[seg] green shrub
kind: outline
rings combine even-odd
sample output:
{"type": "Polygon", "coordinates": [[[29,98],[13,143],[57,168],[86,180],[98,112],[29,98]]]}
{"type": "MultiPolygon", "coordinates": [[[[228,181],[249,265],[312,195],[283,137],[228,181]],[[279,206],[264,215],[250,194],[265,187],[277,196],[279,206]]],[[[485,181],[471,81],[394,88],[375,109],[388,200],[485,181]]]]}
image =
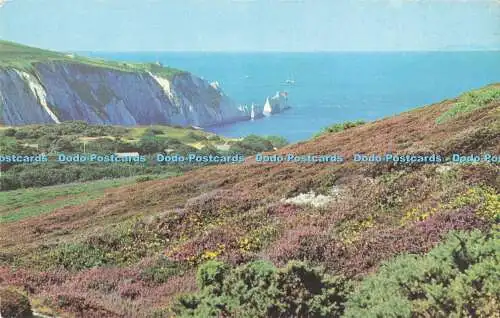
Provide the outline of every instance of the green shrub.
{"type": "Polygon", "coordinates": [[[204,289],[209,288],[214,292],[222,287],[224,279],[228,272],[229,268],[227,265],[222,262],[213,260],[207,262],[199,267],[197,274],[197,283],[200,289],[204,289]]]}
{"type": "Polygon", "coordinates": [[[485,235],[478,231],[470,233],[451,232],[446,241],[424,256],[406,255],[401,256],[383,265],[376,274],[365,279],[357,292],[352,295],[347,303],[345,317],[492,317],[500,311],[500,265],[498,253],[500,246],[500,238],[498,229],[489,234],[485,235]]]}
{"type": "Polygon", "coordinates": [[[6,128],[8,129],[4,130],[4,136],[9,137],[14,137],[16,133],[16,129],[12,128],[6,128]]]}
{"type": "Polygon", "coordinates": [[[65,244],[50,252],[46,256],[46,261],[45,263],[52,267],[60,266],[66,269],[75,271],[90,268],[101,266],[107,263],[107,258],[104,251],[96,247],[85,244],[65,244]]]}
{"type": "Polygon", "coordinates": [[[290,262],[285,268],[279,269],[275,268],[273,264],[266,261],[256,261],[231,269],[222,262],[210,261],[199,268],[198,275],[198,285],[200,293],[181,296],[172,310],[181,316],[208,317],[226,316],[239,317],[339,317],[343,310],[343,305],[351,288],[350,284],[343,278],[329,275],[319,268],[313,268],[302,262],[290,262]]]}
{"type": "Polygon", "coordinates": [[[229,151],[231,153],[240,153],[244,155],[251,155],[262,152],[271,151],[274,149],[273,143],[265,138],[255,135],[249,135],[243,139],[232,144],[229,151]]]}
{"type": "Polygon", "coordinates": [[[75,145],[75,138],[69,137],[62,137],[55,142],[53,150],[57,152],[63,152],[67,153],[71,152],[76,151],[78,150],[78,146],[75,145]]]}
{"type": "Polygon", "coordinates": [[[138,183],[150,181],[155,179],[151,176],[140,176],[136,178],[136,182],[138,183]]]}
{"type": "Polygon", "coordinates": [[[335,133],[343,131],[352,128],[365,124],[367,122],[360,120],[356,121],[349,121],[341,123],[334,124],[330,126],[323,128],[317,135],[316,133],[315,137],[323,136],[322,135],[330,133],[335,133]]]}
{"type": "Polygon", "coordinates": [[[162,256],[161,258],[157,260],[153,266],[148,267],[143,270],[141,274],[141,277],[143,280],[153,282],[159,284],[165,283],[172,277],[180,275],[184,272],[183,271],[179,264],[171,261],[167,258],[162,256]]]}
{"type": "Polygon", "coordinates": [[[29,137],[29,133],[27,131],[21,130],[17,130],[15,133],[14,137],[17,139],[28,139],[29,137]]]}
{"type": "Polygon", "coordinates": [[[288,140],[285,138],[281,136],[266,136],[265,139],[269,141],[275,148],[281,148],[289,144],[288,140]]]}
{"type": "Polygon", "coordinates": [[[137,146],[141,154],[152,154],[162,152],[165,148],[165,141],[160,138],[153,136],[144,136],[139,141],[137,146]]]}

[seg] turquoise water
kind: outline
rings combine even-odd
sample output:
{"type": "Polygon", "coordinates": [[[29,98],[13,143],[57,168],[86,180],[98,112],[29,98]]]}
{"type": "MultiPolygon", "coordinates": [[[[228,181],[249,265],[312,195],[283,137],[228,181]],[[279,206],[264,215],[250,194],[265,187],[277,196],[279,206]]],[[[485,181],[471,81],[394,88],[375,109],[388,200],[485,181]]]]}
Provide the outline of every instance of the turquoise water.
{"type": "Polygon", "coordinates": [[[279,90],[288,90],[292,109],[268,118],[218,127],[209,129],[225,136],[238,137],[254,133],[264,135],[282,135],[292,142],[309,138],[323,127],[348,120],[373,120],[389,116],[416,107],[454,97],[465,91],[495,82],[500,82],[500,52],[433,52],[399,53],[87,53],[87,55],[119,60],[146,62],[161,62],[166,65],[187,70],[210,81],[218,80],[224,91],[239,103],[264,103],[266,96],[272,95],[279,90]],[[295,85],[285,85],[286,79],[294,79],[295,85]]]}

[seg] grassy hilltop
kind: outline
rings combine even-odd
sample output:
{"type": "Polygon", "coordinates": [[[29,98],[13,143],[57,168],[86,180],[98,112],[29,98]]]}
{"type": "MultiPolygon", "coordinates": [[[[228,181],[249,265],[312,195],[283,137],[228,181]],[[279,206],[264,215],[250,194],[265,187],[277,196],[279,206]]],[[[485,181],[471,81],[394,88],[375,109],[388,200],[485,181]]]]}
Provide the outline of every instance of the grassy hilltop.
{"type": "MultiPolygon", "coordinates": [[[[90,190],[87,199],[68,206],[57,205],[39,212],[34,206],[56,203],[62,199],[57,189],[18,190],[24,201],[0,197],[0,216],[5,219],[0,225],[0,285],[28,296],[35,311],[65,317],[258,317],[497,317],[500,310],[500,274],[498,222],[500,218],[500,167],[495,163],[400,165],[386,163],[300,164],[295,163],[263,164],[250,159],[241,165],[203,167],[176,177],[129,184],[114,184],[101,196],[95,198],[90,190]]],[[[358,153],[437,153],[446,158],[454,153],[473,154],[487,153],[500,154],[500,85],[496,84],[438,103],[374,122],[332,126],[316,138],[269,153],[324,154],[339,153],[345,157],[358,153]]],[[[84,190],[74,189],[69,195],[78,200],[84,190]]]]}
{"type": "Polygon", "coordinates": [[[170,78],[177,74],[183,73],[183,71],[174,68],[166,67],[153,63],[130,63],[110,61],[96,58],[89,58],[80,56],[70,53],[63,53],[46,50],[27,46],[7,41],[0,40],[0,69],[5,69],[12,68],[22,70],[31,70],[33,65],[37,63],[45,63],[56,62],[74,64],[76,63],[91,66],[126,72],[143,73],[151,72],[156,75],[162,76],[166,78],[170,78]]]}

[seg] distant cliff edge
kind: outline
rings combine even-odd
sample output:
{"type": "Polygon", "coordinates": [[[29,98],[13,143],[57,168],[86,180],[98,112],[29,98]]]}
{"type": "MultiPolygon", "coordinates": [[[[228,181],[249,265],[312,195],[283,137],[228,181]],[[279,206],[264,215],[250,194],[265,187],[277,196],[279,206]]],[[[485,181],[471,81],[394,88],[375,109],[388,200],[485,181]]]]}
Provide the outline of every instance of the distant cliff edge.
{"type": "Polygon", "coordinates": [[[0,40],[0,123],[6,125],[19,125],[39,123],[56,123],[72,120],[82,120],[94,124],[139,125],[158,124],[208,126],[225,124],[250,119],[250,112],[241,109],[216,86],[190,73],[165,67],[160,64],[134,64],[104,61],[37,49],[0,40]]]}

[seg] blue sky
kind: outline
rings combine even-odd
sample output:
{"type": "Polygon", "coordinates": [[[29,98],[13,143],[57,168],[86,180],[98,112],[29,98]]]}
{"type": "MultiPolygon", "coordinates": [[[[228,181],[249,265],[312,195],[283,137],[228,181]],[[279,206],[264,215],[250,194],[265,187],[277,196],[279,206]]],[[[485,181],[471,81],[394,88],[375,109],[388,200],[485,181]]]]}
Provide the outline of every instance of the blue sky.
{"type": "Polygon", "coordinates": [[[45,48],[67,51],[368,51],[500,49],[500,0],[6,0],[0,0],[0,38],[45,48]]]}

